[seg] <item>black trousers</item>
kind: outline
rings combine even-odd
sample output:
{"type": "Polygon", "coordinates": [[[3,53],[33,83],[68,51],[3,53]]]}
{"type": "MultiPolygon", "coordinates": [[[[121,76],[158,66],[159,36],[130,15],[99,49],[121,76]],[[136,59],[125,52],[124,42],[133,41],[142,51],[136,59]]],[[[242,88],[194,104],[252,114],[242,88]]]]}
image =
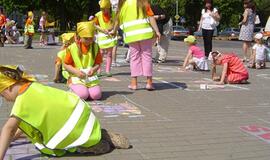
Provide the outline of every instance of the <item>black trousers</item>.
{"type": "Polygon", "coordinates": [[[202,34],[204,42],[204,44],[205,56],[208,57],[210,52],[212,51],[212,39],[214,31],[215,30],[210,30],[202,29],[202,34]]]}

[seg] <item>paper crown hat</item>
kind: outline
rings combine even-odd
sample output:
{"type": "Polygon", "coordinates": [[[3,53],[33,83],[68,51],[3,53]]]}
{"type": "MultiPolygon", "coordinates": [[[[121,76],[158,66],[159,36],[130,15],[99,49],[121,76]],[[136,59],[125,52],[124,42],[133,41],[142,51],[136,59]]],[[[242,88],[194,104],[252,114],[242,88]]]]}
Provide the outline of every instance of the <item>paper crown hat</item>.
{"type": "Polygon", "coordinates": [[[33,16],[33,12],[31,11],[28,12],[28,17],[32,17],[33,16]]]}
{"type": "Polygon", "coordinates": [[[61,36],[63,44],[71,43],[75,41],[74,40],[75,33],[63,33],[61,36]]]}
{"type": "Polygon", "coordinates": [[[94,23],[91,21],[87,21],[89,22],[81,22],[77,23],[77,34],[81,37],[89,38],[94,37],[94,30],[95,32],[94,23]]]}
{"type": "Polygon", "coordinates": [[[188,43],[192,43],[193,44],[197,42],[195,41],[197,41],[195,37],[191,35],[188,36],[188,37],[184,39],[184,42],[188,43]]]}
{"type": "Polygon", "coordinates": [[[100,8],[104,9],[105,8],[111,8],[111,4],[110,0],[100,0],[99,2],[100,8]]]}
{"type": "Polygon", "coordinates": [[[23,81],[28,81],[33,82],[31,81],[36,81],[34,77],[29,75],[23,71],[22,70],[19,66],[9,65],[0,65],[0,92],[1,92],[7,88],[13,85],[18,82],[23,81]]]}

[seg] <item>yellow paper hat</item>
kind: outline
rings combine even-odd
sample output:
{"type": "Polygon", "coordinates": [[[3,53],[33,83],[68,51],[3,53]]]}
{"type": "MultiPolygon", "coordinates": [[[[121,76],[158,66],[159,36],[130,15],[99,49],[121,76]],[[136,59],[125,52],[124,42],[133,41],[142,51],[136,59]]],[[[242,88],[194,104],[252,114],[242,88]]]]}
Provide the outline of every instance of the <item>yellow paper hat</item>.
{"type": "Polygon", "coordinates": [[[75,33],[65,33],[61,35],[62,40],[63,44],[71,43],[74,42],[74,37],[75,33]]]}
{"type": "Polygon", "coordinates": [[[33,16],[33,12],[31,11],[28,12],[28,17],[32,17],[33,16]]]}
{"type": "Polygon", "coordinates": [[[196,36],[189,35],[188,37],[184,39],[184,42],[188,43],[195,44],[197,41],[195,37],[196,36]]]}
{"type": "Polygon", "coordinates": [[[81,37],[89,38],[94,37],[94,30],[95,32],[94,23],[92,21],[88,21],[86,22],[81,22],[77,23],[77,34],[81,37]]]}
{"type": "Polygon", "coordinates": [[[18,82],[23,81],[31,81],[29,82],[35,81],[35,78],[27,74],[23,71],[19,68],[21,67],[10,65],[0,65],[0,92],[1,92],[7,88],[13,85],[18,82]]]}
{"type": "Polygon", "coordinates": [[[103,9],[107,8],[111,8],[111,5],[110,0],[100,0],[99,5],[101,6],[99,7],[103,9]]]}

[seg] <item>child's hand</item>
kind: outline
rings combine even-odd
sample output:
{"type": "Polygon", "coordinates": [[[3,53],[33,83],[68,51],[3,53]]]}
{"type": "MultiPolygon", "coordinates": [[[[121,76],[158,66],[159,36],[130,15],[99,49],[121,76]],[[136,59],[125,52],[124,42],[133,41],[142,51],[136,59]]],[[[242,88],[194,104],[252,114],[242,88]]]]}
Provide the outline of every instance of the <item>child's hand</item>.
{"type": "Polygon", "coordinates": [[[215,82],[215,84],[220,85],[224,85],[224,82],[220,81],[219,82],[215,82]]]}
{"type": "Polygon", "coordinates": [[[80,79],[84,79],[86,76],[86,74],[81,71],[79,71],[77,75],[80,79]]]}
{"type": "Polygon", "coordinates": [[[220,79],[220,77],[219,76],[215,76],[214,78],[213,76],[213,81],[219,81],[220,79]]]}
{"type": "Polygon", "coordinates": [[[88,76],[94,76],[92,75],[96,72],[91,68],[88,73],[88,76]]]}

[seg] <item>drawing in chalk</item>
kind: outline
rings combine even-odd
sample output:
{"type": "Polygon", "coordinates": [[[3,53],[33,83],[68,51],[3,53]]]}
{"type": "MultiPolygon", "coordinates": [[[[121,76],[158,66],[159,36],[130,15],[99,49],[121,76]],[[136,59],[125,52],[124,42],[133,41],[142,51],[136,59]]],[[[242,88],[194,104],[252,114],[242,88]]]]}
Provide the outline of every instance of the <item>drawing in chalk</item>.
{"type": "Polygon", "coordinates": [[[135,115],[141,115],[141,110],[137,107],[127,102],[123,103],[115,104],[110,103],[94,102],[90,102],[90,106],[91,105],[93,110],[98,113],[100,112],[105,114],[104,118],[105,117],[112,117],[125,116],[129,116],[133,115],[135,118],[135,115]]]}
{"type": "Polygon", "coordinates": [[[12,143],[7,151],[4,159],[34,159],[32,160],[39,159],[37,160],[44,159],[48,159],[41,155],[40,153],[35,147],[34,145],[30,143],[27,139],[20,139],[12,143]]]}
{"type": "Polygon", "coordinates": [[[122,81],[118,79],[113,77],[111,77],[102,79],[103,80],[111,82],[118,82],[122,81]]]}
{"type": "Polygon", "coordinates": [[[270,144],[270,128],[265,127],[261,126],[253,125],[250,125],[246,126],[241,126],[240,129],[245,132],[258,138],[270,144]]]}

